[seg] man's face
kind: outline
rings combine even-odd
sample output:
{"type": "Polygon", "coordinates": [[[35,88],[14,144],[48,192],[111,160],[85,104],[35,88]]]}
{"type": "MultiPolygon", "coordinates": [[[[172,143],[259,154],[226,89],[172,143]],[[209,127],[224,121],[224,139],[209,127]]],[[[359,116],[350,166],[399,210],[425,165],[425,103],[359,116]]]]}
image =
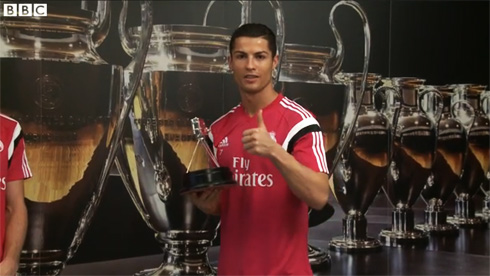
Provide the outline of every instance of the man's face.
{"type": "Polygon", "coordinates": [[[260,92],[272,82],[272,70],[276,67],[278,60],[278,56],[273,56],[268,46],[268,41],[262,38],[248,37],[238,37],[234,43],[234,48],[229,59],[229,65],[234,74],[234,78],[241,92],[254,94],[260,92]]]}

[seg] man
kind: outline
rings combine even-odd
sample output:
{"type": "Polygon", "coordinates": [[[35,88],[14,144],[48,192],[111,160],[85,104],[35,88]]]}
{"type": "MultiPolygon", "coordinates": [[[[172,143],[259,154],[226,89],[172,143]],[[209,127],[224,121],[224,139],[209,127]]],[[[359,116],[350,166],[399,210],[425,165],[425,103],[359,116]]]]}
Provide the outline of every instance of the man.
{"type": "Polygon", "coordinates": [[[218,275],[312,275],[308,257],[307,247],[308,237],[308,208],[321,209],[327,202],[329,194],[328,174],[322,135],[319,125],[312,114],[296,103],[276,92],[273,87],[272,73],[278,62],[275,36],[271,30],[262,24],[245,24],[236,30],[231,37],[229,63],[240,93],[241,103],[213,123],[210,128],[210,135],[219,164],[230,168],[239,185],[224,189],[220,189],[191,194],[191,199],[200,209],[209,214],[219,215],[221,219],[221,231],[220,254],[218,264],[218,275]]]}
{"type": "Polygon", "coordinates": [[[32,175],[26,159],[24,140],[20,126],[18,122],[0,113],[0,275],[15,275],[18,268],[20,254],[26,234],[27,222],[27,212],[24,200],[24,179],[30,178],[32,175]]]}

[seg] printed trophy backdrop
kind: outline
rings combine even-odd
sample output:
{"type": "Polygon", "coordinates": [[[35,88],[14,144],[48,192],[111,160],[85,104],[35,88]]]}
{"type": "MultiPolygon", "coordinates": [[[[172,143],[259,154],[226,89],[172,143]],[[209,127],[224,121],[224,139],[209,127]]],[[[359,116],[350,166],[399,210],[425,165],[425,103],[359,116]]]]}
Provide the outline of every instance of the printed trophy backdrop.
{"type": "MultiPolygon", "coordinates": [[[[60,8],[49,5],[47,17],[2,17],[0,38],[1,76],[1,112],[19,121],[22,127],[26,143],[26,153],[34,177],[25,183],[25,195],[28,212],[28,223],[27,236],[21,253],[19,273],[23,275],[56,275],[60,273],[67,261],[73,257],[93,216],[99,202],[117,147],[117,141],[120,137],[122,118],[118,119],[123,78],[121,67],[107,64],[98,54],[96,49],[106,37],[109,26],[110,2],[98,1],[96,11],[87,10],[88,2],[83,0],[78,8],[60,8]]],[[[142,20],[151,24],[151,4],[142,1],[142,20]]],[[[143,69],[141,64],[134,71],[135,76],[143,69]]],[[[139,59],[144,59],[145,51],[141,48],[139,59]]]]}
{"type": "MultiPolygon", "coordinates": [[[[142,218],[141,223],[163,250],[163,259],[158,268],[146,267],[136,275],[176,275],[215,274],[215,263],[208,261],[208,250],[218,235],[219,217],[205,215],[193,205],[183,190],[190,174],[209,169],[211,157],[206,148],[206,127],[238,103],[239,96],[227,63],[229,41],[234,28],[249,22],[265,23],[276,32],[280,62],[273,76],[276,89],[314,113],[322,129],[333,195],[330,199],[342,219],[337,231],[332,231],[325,248],[309,245],[309,259],[314,272],[330,267],[331,257],[326,249],[340,253],[369,253],[382,250],[382,246],[426,246],[432,235],[465,236],[465,226],[475,233],[488,225],[490,218],[490,94],[488,90],[488,48],[481,38],[488,34],[472,36],[471,42],[460,43],[440,30],[454,31],[452,24],[422,15],[430,8],[440,7],[441,14],[464,4],[449,0],[445,5],[420,1],[238,1],[47,1],[47,17],[7,17],[0,13],[0,111],[20,122],[26,142],[26,153],[34,177],[25,183],[25,194],[29,217],[27,235],[20,259],[20,275],[58,275],[78,252],[111,259],[90,246],[79,248],[98,208],[113,161],[129,195],[111,194],[104,197],[108,205],[126,199],[142,218]],[[393,211],[374,221],[377,238],[368,236],[368,211],[387,198],[386,207],[393,211]],[[478,53],[478,58],[470,61],[471,52],[478,53]],[[431,51],[432,44],[445,46],[431,51]],[[104,44],[109,50],[108,57],[103,53],[104,44]]],[[[310,210],[309,229],[324,223],[331,215],[331,205],[321,210],[310,210]]],[[[127,231],[110,223],[119,216],[126,218],[123,211],[101,219],[106,224],[94,231],[127,231]]],[[[473,30],[470,20],[453,19],[462,30],[473,30]]],[[[111,249],[109,242],[100,238],[91,244],[111,249]]],[[[463,243],[479,243],[466,237],[463,243]]],[[[140,241],[141,237],[133,234],[130,239],[140,241]]]]}

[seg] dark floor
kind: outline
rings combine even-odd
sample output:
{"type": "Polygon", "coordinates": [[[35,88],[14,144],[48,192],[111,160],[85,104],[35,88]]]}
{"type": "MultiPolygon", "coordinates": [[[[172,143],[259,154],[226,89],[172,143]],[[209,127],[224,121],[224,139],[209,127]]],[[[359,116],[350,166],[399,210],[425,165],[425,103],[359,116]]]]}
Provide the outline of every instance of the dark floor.
{"type": "MultiPolygon", "coordinates": [[[[452,237],[448,236],[444,237],[432,236],[426,248],[411,249],[407,248],[383,247],[380,252],[356,254],[329,252],[331,259],[331,266],[326,270],[314,272],[318,275],[490,275],[490,232],[487,227],[474,229],[460,228],[458,236],[452,237]]],[[[160,263],[162,258],[161,254],[155,254],[146,256],[85,263],[71,264],[66,267],[61,275],[130,275],[147,268],[157,267],[160,263]]],[[[344,214],[333,198],[332,203],[336,210],[334,216],[326,222],[310,229],[310,244],[327,250],[330,239],[342,233],[342,219],[344,214]]],[[[391,219],[391,207],[383,194],[379,194],[369,209],[366,215],[368,222],[368,235],[376,238],[381,230],[390,227],[391,219]]],[[[423,222],[423,212],[425,205],[421,199],[413,207],[417,223],[423,222]]],[[[209,249],[209,257],[211,262],[215,263],[220,248],[215,246],[209,249]]],[[[474,199],[476,210],[481,210],[482,197],[478,194],[474,199]]],[[[455,211],[448,200],[447,212],[451,214],[455,211]]]]}

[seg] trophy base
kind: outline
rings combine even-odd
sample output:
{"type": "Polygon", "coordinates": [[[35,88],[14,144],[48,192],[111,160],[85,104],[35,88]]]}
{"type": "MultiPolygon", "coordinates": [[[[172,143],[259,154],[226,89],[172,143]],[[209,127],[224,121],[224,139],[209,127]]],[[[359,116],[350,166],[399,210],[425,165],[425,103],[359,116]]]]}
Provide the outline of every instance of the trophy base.
{"type": "Polygon", "coordinates": [[[200,264],[181,264],[177,265],[164,263],[160,267],[151,269],[146,269],[134,274],[134,276],[148,276],[171,275],[212,275],[216,275],[216,271],[212,266],[206,265],[204,266],[200,264]]]}
{"type": "Polygon", "coordinates": [[[419,224],[415,226],[416,229],[422,231],[426,232],[430,235],[452,236],[456,236],[459,235],[459,227],[453,224],[445,223],[447,224],[438,224],[434,225],[426,224],[419,224]]]}
{"type": "Polygon", "coordinates": [[[331,266],[331,259],[329,254],[323,250],[319,248],[312,246],[313,245],[308,245],[308,256],[310,265],[314,273],[315,272],[321,272],[329,270],[331,266]]]}
{"type": "Polygon", "coordinates": [[[404,231],[403,232],[399,231],[392,231],[391,229],[387,230],[382,230],[379,236],[380,241],[383,245],[393,247],[427,247],[429,240],[428,234],[424,232],[418,230],[404,231]]]}
{"type": "Polygon", "coordinates": [[[366,253],[377,252],[382,250],[382,244],[376,239],[369,237],[365,239],[349,240],[342,236],[332,238],[330,242],[329,249],[333,251],[345,253],[366,253]]]}
{"type": "Polygon", "coordinates": [[[198,231],[172,230],[165,232],[158,232],[155,237],[164,251],[162,264],[157,268],[145,269],[133,275],[146,276],[173,275],[175,276],[182,275],[216,275],[216,271],[209,263],[207,251],[211,241],[215,234],[213,231],[202,230],[198,231]]]}
{"type": "Polygon", "coordinates": [[[489,224],[490,222],[490,213],[483,212],[482,214],[479,214],[483,221],[485,223],[489,224]]]}
{"type": "Polygon", "coordinates": [[[21,253],[19,268],[16,275],[59,275],[65,266],[65,261],[61,261],[66,258],[61,250],[27,251],[23,250],[21,253]]]}
{"type": "Polygon", "coordinates": [[[447,222],[458,226],[461,228],[483,228],[487,227],[487,225],[483,219],[481,218],[483,217],[476,217],[470,218],[451,216],[453,217],[448,217],[447,222]]]}

